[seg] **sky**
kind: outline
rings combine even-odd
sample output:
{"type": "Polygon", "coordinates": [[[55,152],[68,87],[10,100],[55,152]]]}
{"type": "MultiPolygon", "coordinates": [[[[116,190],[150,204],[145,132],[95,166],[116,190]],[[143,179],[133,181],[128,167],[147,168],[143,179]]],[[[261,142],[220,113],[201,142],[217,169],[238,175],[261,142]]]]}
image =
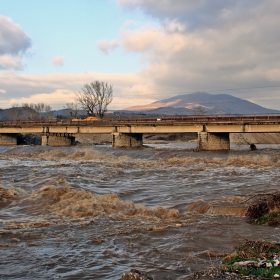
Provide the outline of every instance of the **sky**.
{"type": "Polygon", "coordinates": [[[138,105],[143,105],[185,93],[206,92],[213,94],[228,94],[245,99],[267,108],[280,110],[280,0],[103,0],[0,0],[0,108],[4,109],[24,103],[37,103],[42,102],[49,105],[54,109],[63,109],[67,102],[75,102],[75,96],[85,84],[98,80],[113,84],[113,100],[107,109],[116,110],[138,105]]]}

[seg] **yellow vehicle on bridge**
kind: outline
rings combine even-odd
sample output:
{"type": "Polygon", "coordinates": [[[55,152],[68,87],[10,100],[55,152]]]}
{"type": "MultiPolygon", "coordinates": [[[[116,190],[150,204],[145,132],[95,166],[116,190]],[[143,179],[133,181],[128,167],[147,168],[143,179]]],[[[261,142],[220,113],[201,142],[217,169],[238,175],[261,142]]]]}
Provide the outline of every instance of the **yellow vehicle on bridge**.
{"type": "Polygon", "coordinates": [[[100,118],[93,116],[89,116],[84,119],[79,119],[75,118],[77,119],[72,119],[72,122],[76,122],[91,121],[100,121],[100,118]]]}
{"type": "Polygon", "coordinates": [[[97,117],[93,116],[89,116],[83,120],[88,121],[99,121],[101,120],[97,117]]]}

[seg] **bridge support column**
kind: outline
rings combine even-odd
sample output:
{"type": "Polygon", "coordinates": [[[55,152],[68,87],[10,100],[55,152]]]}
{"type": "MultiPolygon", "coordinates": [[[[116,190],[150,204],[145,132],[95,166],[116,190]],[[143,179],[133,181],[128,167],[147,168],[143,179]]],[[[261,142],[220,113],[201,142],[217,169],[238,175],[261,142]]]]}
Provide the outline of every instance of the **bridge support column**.
{"type": "Polygon", "coordinates": [[[112,146],[115,148],[141,148],[143,145],[143,134],[141,133],[113,133],[112,136],[112,146]]]}
{"type": "Polygon", "coordinates": [[[70,146],[75,144],[75,138],[74,136],[70,136],[62,133],[63,134],[47,135],[42,135],[42,146],[70,146]]]}
{"type": "Polygon", "coordinates": [[[12,133],[6,134],[2,134],[1,132],[0,137],[0,145],[17,145],[18,143],[17,138],[18,134],[12,133]]]}
{"type": "Polygon", "coordinates": [[[229,133],[214,133],[204,132],[200,132],[198,135],[198,150],[229,150],[230,148],[230,142],[229,133]]]}

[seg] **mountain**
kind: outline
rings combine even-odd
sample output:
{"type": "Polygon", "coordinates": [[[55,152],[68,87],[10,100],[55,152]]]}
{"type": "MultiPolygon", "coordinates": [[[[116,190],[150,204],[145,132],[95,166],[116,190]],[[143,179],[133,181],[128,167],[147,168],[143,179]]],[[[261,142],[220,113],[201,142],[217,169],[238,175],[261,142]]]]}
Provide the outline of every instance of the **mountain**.
{"type": "Polygon", "coordinates": [[[178,95],[171,98],[161,100],[147,105],[141,106],[135,106],[125,109],[125,111],[134,112],[139,112],[148,114],[185,115],[189,115],[199,108],[207,114],[271,114],[275,113],[280,114],[280,110],[274,110],[265,108],[249,101],[226,94],[212,94],[201,92],[195,92],[197,93],[190,94],[178,95]]]}

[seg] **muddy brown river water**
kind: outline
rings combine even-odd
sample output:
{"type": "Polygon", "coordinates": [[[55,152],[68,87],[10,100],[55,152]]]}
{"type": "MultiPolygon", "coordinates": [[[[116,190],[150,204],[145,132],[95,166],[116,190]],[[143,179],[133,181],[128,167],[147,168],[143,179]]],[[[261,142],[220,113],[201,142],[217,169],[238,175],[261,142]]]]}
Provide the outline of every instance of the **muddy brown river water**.
{"type": "Polygon", "coordinates": [[[190,207],[199,201],[207,206],[220,201],[230,204],[243,201],[257,194],[279,191],[280,181],[280,145],[257,145],[258,151],[250,151],[247,145],[233,146],[231,151],[213,152],[194,152],[193,143],[151,144],[140,150],[113,149],[108,146],[79,146],[64,148],[33,146],[0,146],[0,279],[120,279],[123,273],[135,268],[145,271],[155,279],[184,279],[193,272],[220,263],[222,254],[231,252],[235,246],[247,239],[253,240],[262,239],[280,242],[280,228],[252,225],[242,216],[211,215],[202,211],[189,211],[190,207]]]}

